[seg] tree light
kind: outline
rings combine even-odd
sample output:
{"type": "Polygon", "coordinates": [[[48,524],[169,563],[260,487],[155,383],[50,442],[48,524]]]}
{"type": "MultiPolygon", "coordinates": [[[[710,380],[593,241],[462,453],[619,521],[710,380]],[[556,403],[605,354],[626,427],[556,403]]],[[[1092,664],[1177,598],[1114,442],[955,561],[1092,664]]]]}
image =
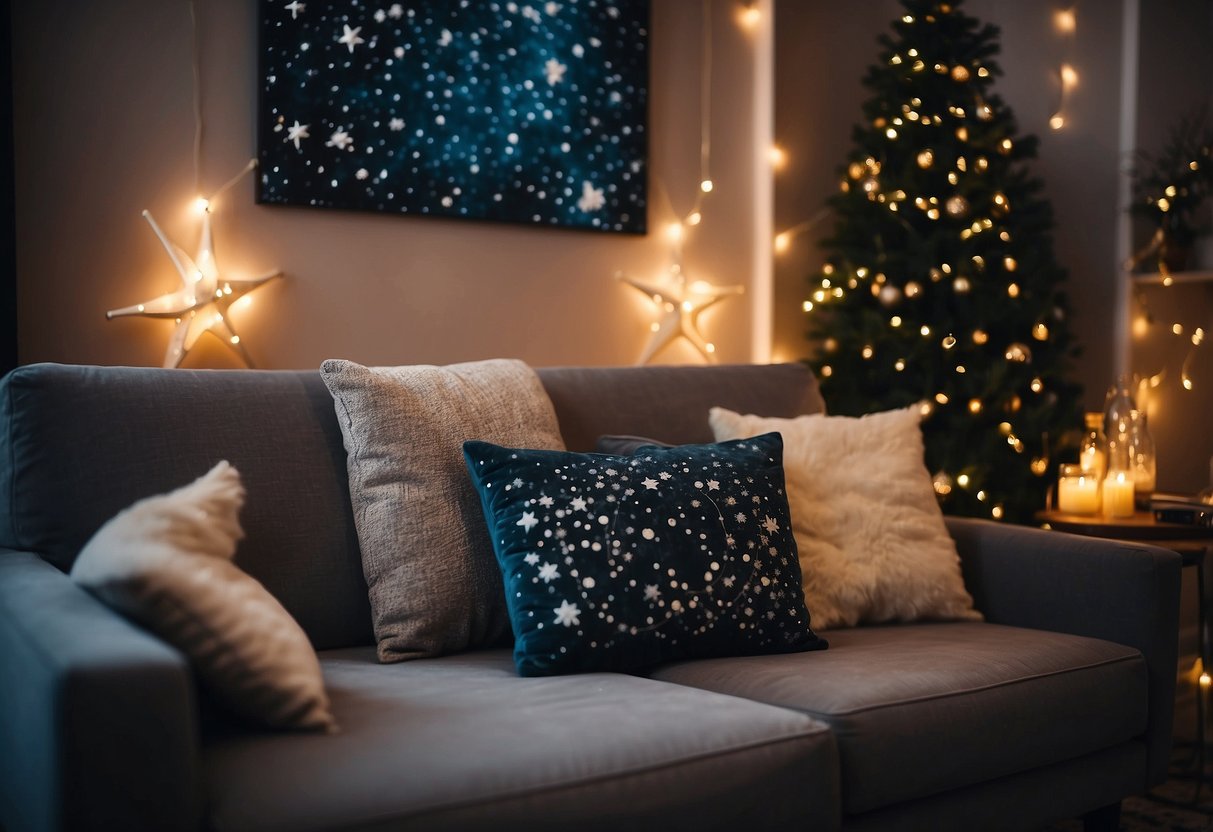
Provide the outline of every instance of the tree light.
{"type": "Polygon", "coordinates": [[[714,184],[711,179],[705,179],[701,181],[700,186],[701,191],[705,193],[709,193],[713,190],[714,184]]]}
{"type": "Polygon", "coordinates": [[[1076,16],[1074,8],[1057,10],[1054,14],[1054,25],[1060,33],[1067,34],[1073,34],[1076,29],[1076,16]]]}

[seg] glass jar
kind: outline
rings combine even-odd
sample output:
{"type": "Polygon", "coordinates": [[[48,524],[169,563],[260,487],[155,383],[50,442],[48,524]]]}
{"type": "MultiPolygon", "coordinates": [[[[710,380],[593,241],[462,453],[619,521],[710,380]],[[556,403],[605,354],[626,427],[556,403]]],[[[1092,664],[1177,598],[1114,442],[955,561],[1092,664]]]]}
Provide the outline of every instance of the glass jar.
{"type": "Polygon", "coordinates": [[[1095,478],[1084,472],[1080,464],[1062,464],[1059,468],[1057,499],[1057,507],[1059,511],[1072,514],[1093,515],[1099,512],[1100,506],[1099,484],[1095,478]]]}
{"type": "Polygon", "coordinates": [[[1098,481],[1102,481],[1107,469],[1107,460],[1106,439],[1102,430],[1103,420],[1103,414],[1096,412],[1090,412],[1085,415],[1085,421],[1086,433],[1080,446],[1079,459],[1079,465],[1085,474],[1093,477],[1098,481]]]}
{"type": "Polygon", "coordinates": [[[1156,454],[1155,445],[1148,428],[1146,411],[1133,410],[1130,415],[1130,422],[1128,436],[1129,467],[1133,477],[1135,489],[1135,501],[1138,509],[1148,510],[1151,498],[1156,486],[1156,454]]]}

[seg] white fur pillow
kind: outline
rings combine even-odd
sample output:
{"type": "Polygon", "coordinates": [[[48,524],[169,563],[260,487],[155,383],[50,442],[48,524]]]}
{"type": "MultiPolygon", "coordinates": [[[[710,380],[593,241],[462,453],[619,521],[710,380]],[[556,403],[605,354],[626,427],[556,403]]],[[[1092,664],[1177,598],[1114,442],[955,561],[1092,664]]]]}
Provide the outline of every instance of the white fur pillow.
{"type": "Polygon", "coordinates": [[[86,544],[71,570],[71,577],[112,607],[124,613],[185,653],[203,684],[221,702],[241,716],[275,728],[331,729],[335,727],[317,658],[306,634],[264,586],[230,562],[243,534],[237,517],[246,496],[237,470],[224,460],[195,482],[167,494],[140,500],[108,521],[86,544]]]}
{"type": "Polygon", "coordinates": [[[748,437],[772,431],[783,434],[788,496],[795,539],[798,546],[806,601],[815,628],[833,628],[859,624],[927,619],[981,619],[963,583],[957,551],[944,523],[925,464],[919,410],[915,407],[853,418],[816,414],[791,418],[764,418],[713,407],[708,418],[717,441],[748,437]]]}

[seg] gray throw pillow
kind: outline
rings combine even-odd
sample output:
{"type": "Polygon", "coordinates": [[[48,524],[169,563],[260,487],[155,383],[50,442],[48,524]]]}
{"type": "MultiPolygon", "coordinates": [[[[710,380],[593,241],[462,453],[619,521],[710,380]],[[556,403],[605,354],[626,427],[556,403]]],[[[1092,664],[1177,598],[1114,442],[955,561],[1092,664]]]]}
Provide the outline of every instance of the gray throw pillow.
{"type": "Polygon", "coordinates": [[[452,365],[369,368],[346,360],[326,360],[320,372],[333,398],[347,454],[350,493],[380,660],[386,662],[435,656],[477,646],[504,642],[510,631],[502,581],[476,492],[463,465],[462,442],[477,439],[507,446],[564,450],[555,411],[535,372],[521,361],[501,359],[452,365]]]}

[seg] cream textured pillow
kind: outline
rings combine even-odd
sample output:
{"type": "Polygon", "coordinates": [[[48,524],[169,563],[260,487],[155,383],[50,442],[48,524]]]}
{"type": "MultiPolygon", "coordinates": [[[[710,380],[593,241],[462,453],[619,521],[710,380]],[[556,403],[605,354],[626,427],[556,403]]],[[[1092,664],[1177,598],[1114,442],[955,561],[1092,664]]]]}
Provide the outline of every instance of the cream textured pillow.
{"type": "Polygon", "coordinates": [[[347,453],[349,486],[380,659],[385,662],[434,656],[485,644],[502,643],[510,631],[502,581],[477,495],[463,463],[462,442],[479,439],[504,446],[564,450],[554,408],[535,372],[521,361],[500,359],[452,365],[369,368],[349,361],[326,360],[320,372],[333,398],[347,453]]]}
{"type": "Polygon", "coordinates": [[[137,621],[187,655],[202,684],[222,703],[239,715],[275,728],[335,729],[318,660],[306,634],[273,596],[257,581],[230,562],[243,533],[237,518],[245,496],[237,470],[224,460],[193,483],[166,494],[143,499],[116,515],[97,531],[82,550],[71,571],[71,577],[106,603],[137,621]]]}
{"type": "Polygon", "coordinates": [[[963,583],[957,551],[944,523],[925,464],[919,410],[915,407],[853,418],[816,414],[790,418],[764,418],[713,407],[708,418],[717,441],[748,437],[776,430],[783,435],[788,496],[807,604],[815,627],[825,629],[859,624],[926,619],[981,619],[963,583]]]}

